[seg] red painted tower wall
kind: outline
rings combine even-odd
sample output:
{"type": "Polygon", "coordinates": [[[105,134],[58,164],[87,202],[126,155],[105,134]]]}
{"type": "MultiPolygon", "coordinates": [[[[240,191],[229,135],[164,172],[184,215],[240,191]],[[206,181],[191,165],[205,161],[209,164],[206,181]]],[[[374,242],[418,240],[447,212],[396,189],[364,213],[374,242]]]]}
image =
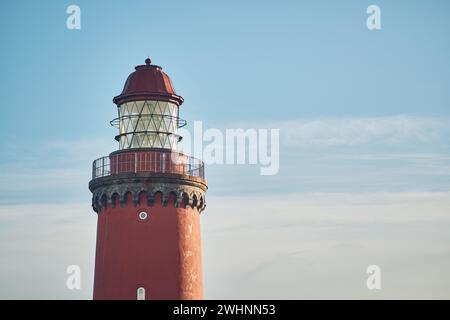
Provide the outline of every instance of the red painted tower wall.
{"type": "Polygon", "coordinates": [[[201,264],[200,215],[196,207],[182,206],[177,209],[174,205],[174,198],[170,199],[165,207],[161,204],[161,194],[156,194],[154,206],[148,206],[146,193],[142,193],[139,198],[139,204],[135,207],[129,194],[125,207],[121,207],[120,203],[117,199],[114,209],[111,205],[101,209],[98,219],[94,299],[136,299],[137,289],[141,287],[145,288],[145,299],[203,299],[201,264]],[[139,215],[142,211],[147,212],[148,216],[146,220],[140,220],[139,215]]]}

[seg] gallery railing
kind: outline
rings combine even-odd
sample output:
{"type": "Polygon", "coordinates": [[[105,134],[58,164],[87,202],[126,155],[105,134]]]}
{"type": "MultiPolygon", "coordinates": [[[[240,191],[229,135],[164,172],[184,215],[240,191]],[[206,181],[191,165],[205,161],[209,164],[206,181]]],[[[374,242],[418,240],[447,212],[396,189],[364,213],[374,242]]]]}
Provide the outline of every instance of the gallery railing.
{"type": "Polygon", "coordinates": [[[126,152],[116,153],[97,159],[93,162],[92,175],[92,179],[123,173],[134,173],[145,172],[166,173],[179,174],[197,177],[204,179],[204,162],[196,158],[191,157],[179,152],[168,150],[159,150],[141,151],[134,152],[130,151],[126,152]]]}

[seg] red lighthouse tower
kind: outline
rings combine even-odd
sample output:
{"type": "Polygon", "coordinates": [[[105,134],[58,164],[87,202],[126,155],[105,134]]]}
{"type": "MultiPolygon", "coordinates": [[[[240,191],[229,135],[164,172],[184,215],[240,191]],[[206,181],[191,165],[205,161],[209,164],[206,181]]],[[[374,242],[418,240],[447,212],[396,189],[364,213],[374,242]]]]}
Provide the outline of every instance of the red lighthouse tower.
{"type": "Polygon", "coordinates": [[[159,66],[153,65],[147,58],[144,65],[137,66],[127,79],[122,93],[112,99],[118,109],[118,117],[110,122],[120,130],[115,138],[119,143],[119,149],[108,156],[97,159],[93,164],[93,177],[89,184],[92,195],[92,206],[98,217],[94,288],[94,299],[203,299],[202,284],[200,227],[200,214],[205,207],[205,193],[207,189],[203,162],[176,151],[177,144],[181,139],[177,130],[187,123],[178,117],[183,98],[176,94],[170,79],[159,66]]]}

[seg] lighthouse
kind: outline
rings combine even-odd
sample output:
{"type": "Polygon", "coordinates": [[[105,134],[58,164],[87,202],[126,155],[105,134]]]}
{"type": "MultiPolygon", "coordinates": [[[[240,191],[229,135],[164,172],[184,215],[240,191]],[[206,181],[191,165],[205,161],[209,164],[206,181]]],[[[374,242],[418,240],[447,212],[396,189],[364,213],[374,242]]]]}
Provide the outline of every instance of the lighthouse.
{"type": "Polygon", "coordinates": [[[146,59],[144,65],[137,66],[127,79],[121,94],[112,99],[117,106],[118,117],[110,122],[119,130],[115,138],[118,142],[118,150],[93,162],[92,179],[88,184],[92,194],[92,207],[98,216],[93,299],[136,299],[140,300],[161,299],[203,299],[201,258],[200,215],[205,207],[205,193],[207,189],[203,162],[178,151],[177,144],[182,138],[177,131],[187,123],[179,117],[179,110],[184,98],[176,94],[170,79],[160,66],[152,64],[151,59],[146,59]]]}

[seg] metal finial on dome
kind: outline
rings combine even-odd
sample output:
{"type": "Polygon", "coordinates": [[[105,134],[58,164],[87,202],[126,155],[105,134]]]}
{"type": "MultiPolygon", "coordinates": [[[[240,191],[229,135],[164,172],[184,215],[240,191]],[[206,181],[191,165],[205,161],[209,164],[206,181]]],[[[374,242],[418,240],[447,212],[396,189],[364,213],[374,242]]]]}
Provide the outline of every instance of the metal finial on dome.
{"type": "Polygon", "coordinates": [[[145,59],[145,63],[146,65],[150,65],[151,63],[151,59],[148,57],[149,58],[145,59]]]}

